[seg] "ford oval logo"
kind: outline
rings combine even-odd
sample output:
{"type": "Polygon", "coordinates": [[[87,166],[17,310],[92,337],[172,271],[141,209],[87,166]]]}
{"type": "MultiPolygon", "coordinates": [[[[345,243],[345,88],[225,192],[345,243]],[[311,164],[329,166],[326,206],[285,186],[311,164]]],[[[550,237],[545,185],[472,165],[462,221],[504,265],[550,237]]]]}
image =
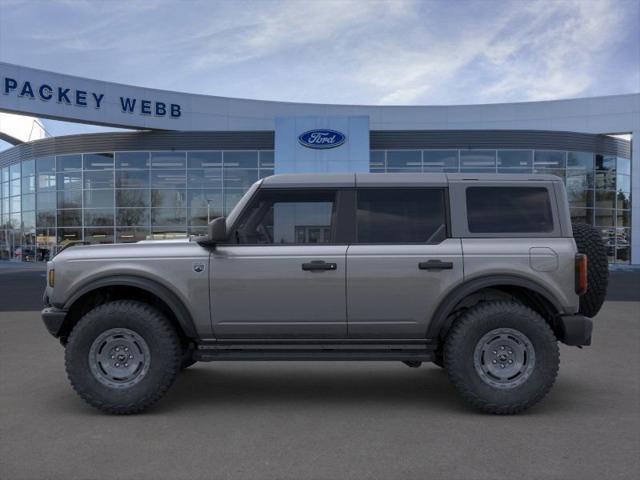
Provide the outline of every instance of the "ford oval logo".
{"type": "Polygon", "coordinates": [[[328,149],[337,147],[345,143],[346,137],[343,133],[329,129],[314,129],[303,133],[298,137],[300,144],[308,148],[319,149],[328,149]]]}

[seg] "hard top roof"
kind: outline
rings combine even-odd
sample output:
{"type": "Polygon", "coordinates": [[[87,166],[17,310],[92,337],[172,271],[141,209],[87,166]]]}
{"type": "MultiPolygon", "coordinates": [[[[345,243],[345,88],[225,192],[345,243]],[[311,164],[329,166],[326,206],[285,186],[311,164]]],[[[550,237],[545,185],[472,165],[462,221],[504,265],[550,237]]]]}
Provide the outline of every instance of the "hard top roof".
{"type": "Polygon", "coordinates": [[[311,187],[315,188],[328,187],[382,186],[395,187],[404,186],[408,187],[425,186],[445,186],[451,182],[489,182],[562,181],[559,177],[552,175],[533,174],[477,173],[417,173],[319,173],[283,174],[266,177],[261,184],[261,188],[278,188],[311,187]]]}

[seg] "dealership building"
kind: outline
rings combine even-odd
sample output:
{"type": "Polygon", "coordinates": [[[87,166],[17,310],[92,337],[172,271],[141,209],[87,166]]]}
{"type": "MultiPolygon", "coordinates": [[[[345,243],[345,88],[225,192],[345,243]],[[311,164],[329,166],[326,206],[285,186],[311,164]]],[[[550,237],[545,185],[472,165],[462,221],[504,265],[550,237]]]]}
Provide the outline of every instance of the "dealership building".
{"type": "Polygon", "coordinates": [[[107,243],[183,237],[204,232],[209,219],[228,213],[253,182],[275,173],[314,172],[387,172],[550,173],[563,178],[567,188],[573,221],[594,224],[606,239],[611,264],[640,264],[640,232],[640,188],[640,94],[539,102],[449,106],[360,106],[277,102],[219,97],[167,91],[111,83],[0,63],[0,112],[128,129],[132,131],[74,135],[22,141],[0,126],[0,138],[15,145],[0,152],[0,259],[34,261],[49,259],[57,250],[72,242],[107,243]]]}

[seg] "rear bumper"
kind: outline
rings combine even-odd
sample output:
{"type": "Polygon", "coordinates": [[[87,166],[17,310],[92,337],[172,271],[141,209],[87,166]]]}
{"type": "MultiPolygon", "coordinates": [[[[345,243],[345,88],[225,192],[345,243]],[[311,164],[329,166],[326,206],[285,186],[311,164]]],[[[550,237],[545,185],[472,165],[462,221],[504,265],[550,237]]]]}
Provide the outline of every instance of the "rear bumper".
{"type": "Polygon", "coordinates": [[[567,345],[574,346],[586,346],[591,345],[591,341],[593,325],[592,319],[579,314],[569,315],[561,316],[559,322],[560,332],[560,336],[559,340],[567,345]]]}
{"type": "Polygon", "coordinates": [[[52,307],[46,307],[41,311],[41,315],[44,323],[46,327],[50,334],[57,338],[59,337],[68,311],[52,307]]]}

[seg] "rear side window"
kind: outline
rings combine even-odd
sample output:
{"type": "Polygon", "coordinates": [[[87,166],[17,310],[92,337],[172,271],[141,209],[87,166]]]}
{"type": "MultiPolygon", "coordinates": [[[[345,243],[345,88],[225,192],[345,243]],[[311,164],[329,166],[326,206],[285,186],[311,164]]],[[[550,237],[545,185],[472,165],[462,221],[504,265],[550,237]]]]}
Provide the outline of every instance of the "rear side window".
{"type": "Polygon", "coordinates": [[[542,187],[468,187],[466,191],[466,200],[469,232],[474,233],[544,233],[553,231],[553,219],[548,190],[542,187]]]}
{"type": "Polygon", "coordinates": [[[446,236],[446,219],[444,190],[435,188],[431,189],[362,189],[357,192],[357,243],[440,243],[446,236]]]}

